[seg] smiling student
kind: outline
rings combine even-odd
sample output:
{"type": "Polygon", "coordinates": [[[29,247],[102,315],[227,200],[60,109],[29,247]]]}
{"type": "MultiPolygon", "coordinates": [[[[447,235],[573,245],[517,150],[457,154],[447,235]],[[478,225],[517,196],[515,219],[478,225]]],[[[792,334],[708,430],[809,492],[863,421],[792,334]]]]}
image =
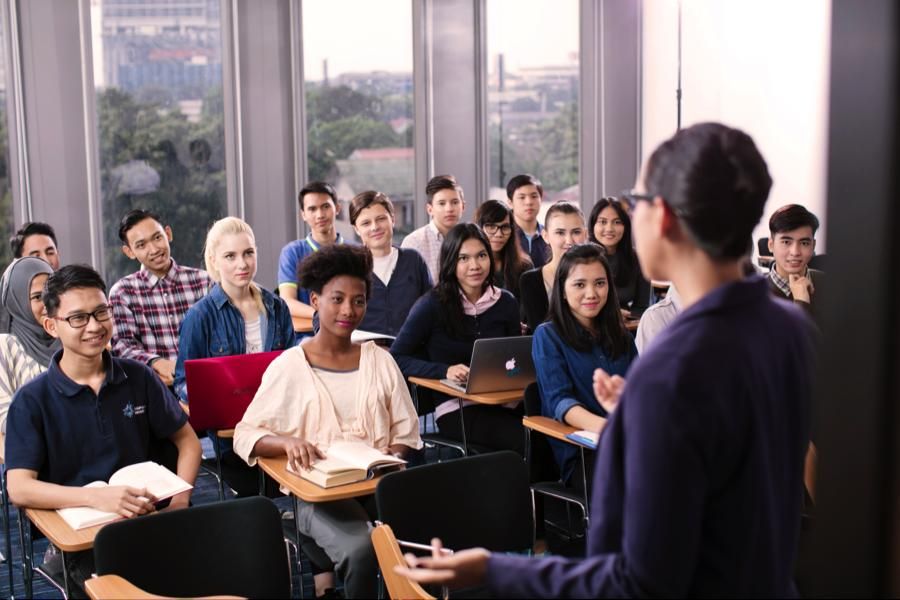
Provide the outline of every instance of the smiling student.
{"type": "Polygon", "coordinates": [[[365,247],[369,248],[373,258],[373,274],[372,289],[364,319],[359,328],[363,330],[396,336],[416,300],[433,287],[427,266],[416,250],[392,247],[394,219],[394,208],[390,199],[383,192],[365,191],[354,197],[350,206],[350,222],[365,247]]]}
{"type": "Polygon", "coordinates": [[[550,249],[543,235],[543,228],[538,221],[538,217],[543,199],[544,191],[542,184],[535,176],[528,174],[520,174],[511,178],[507,185],[507,198],[511,207],[517,227],[517,236],[521,247],[529,256],[534,267],[542,267],[550,258],[550,249]]]}
{"type": "MultiPolygon", "coordinates": [[[[467,377],[475,339],[517,336],[521,334],[518,305],[511,293],[491,285],[493,261],[490,245],[480,228],[473,224],[458,224],[449,231],[441,247],[439,280],[436,287],[417,301],[391,347],[391,351],[405,377],[416,376],[437,379],[452,379],[463,383],[467,377]]],[[[480,405],[465,401],[463,409],[467,442],[493,449],[510,449],[524,455],[524,435],[521,421],[522,411],[513,404],[496,406],[480,405]]],[[[457,400],[448,396],[437,397],[436,420],[442,434],[458,440],[462,439],[457,400]]]]}
{"type": "Polygon", "coordinates": [[[769,219],[770,238],[767,245],[774,258],[768,277],[772,291],[778,296],[789,299],[810,313],[821,327],[820,307],[825,285],[825,273],[808,267],[815,252],[816,242],[815,237],[819,224],[817,217],[803,206],[793,204],[780,207],[769,219]]]}
{"type": "Polygon", "coordinates": [[[408,248],[416,250],[426,263],[433,282],[437,282],[440,269],[440,254],[443,241],[449,230],[458,223],[465,209],[465,201],[462,187],[453,175],[439,175],[432,178],[426,186],[426,210],[430,218],[429,223],[405,236],[400,248],[408,248]]]}
{"type": "MultiPolygon", "coordinates": [[[[260,387],[234,433],[234,450],[251,466],[260,457],[287,456],[296,469],[308,468],[316,460],[325,456],[330,445],[338,441],[355,441],[400,457],[422,447],[418,418],[403,376],[389,353],[372,342],[353,344],[350,336],[363,320],[371,287],[371,257],[368,250],[355,246],[335,246],[323,249],[303,262],[300,272],[300,284],[311,291],[311,303],[318,312],[320,326],[317,334],[279,356],[267,369],[260,387]]],[[[347,598],[374,598],[377,594],[377,563],[370,539],[368,522],[375,517],[372,497],[311,504],[299,499],[298,524],[302,533],[309,536],[325,550],[344,580],[347,598]]]]}
{"type": "Polygon", "coordinates": [[[24,256],[30,256],[39,258],[50,264],[54,271],[60,269],[60,259],[55,231],[49,224],[41,222],[27,222],[20,228],[10,240],[11,249],[14,258],[20,258],[24,256]]]}
{"type": "Polygon", "coordinates": [[[518,237],[518,230],[510,208],[496,200],[488,200],[479,206],[475,216],[475,220],[484,232],[490,243],[494,262],[493,284],[511,292],[517,300],[520,300],[520,279],[522,274],[533,267],[532,262],[519,246],[518,237]]]}
{"type": "Polygon", "coordinates": [[[557,202],[550,207],[545,216],[545,225],[542,234],[551,251],[551,259],[548,263],[523,273],[520,280],[520,295],[525,322],[529,331],[535,331],[539,325],[547,319],[551,292],[557,268],[564,253],[576,244],[584,243],[587,236],[583,214],[579,208],[566,202],[557,202]]]}
{"type": "Polygon", "coordinates": [[[110,290],[110,305],[113,311],[114,321],[112,348],[114,355],[139,361],[149,365],[166,385],[172,386],[179,345],[179,329],[188,310],[207,293],[212,281],[206,271],[180,265],[171,257],[170,244],[173,238],[172,229],[163,223],[159,216],[149,211],[137,209],[129,212],[122,218],[118,234],[122,242],[122,252],[131,259],[137,261],[143,268],[119,280],[110,290]]]}
{"type": "MultiPolygon", "coordinates": [[[[580,430],[601,431],[608,417],[607,412],[594,397],[591,382],[595,368],[600,368],[612,375],[624,376],[637,354],[633,339],[626,329],[619,307],[609,265],[602,248],[594,244],[581,244],[565,252],[556,271],[550,306],[550,320],[540,325],[535,332],[532,351],[534,363],[542,366],[537,371],[537,380],[541,398],[542,414],[580,430]]],[[[574,445],[550,439],[551,444],[564,481],[570,482],[578,454],[574,445]]]]}
{"type": "Polygon", "coordinates": [[[595,205],[590,214],[588,231],[590,241],[602,245],[605,250],[613,275],[621,310],[626,317],[638,318],[649,305],[651,290],[650,283],[643,277],[632,242],[632,228],[630,216],[620,201],[614,198],[601,198],[595,205]]]}
{"type": "MultiPolygon", "coordinates": [[[[294,346],[294,333],[291,319],[286,302],[253,281],[257,271],[257,259],[255,237],[249,224],[235,217],[227,217],[214,223],[207,234],[204,256],[207,271],[215,283],[207,296],[195,304],[188,312],[182,324],[180,344],[175,373],[174,390],[182,401],[189,402],[185,374],[185,360],[282,350],[294,346]]],[[[257,471],[248,467],[232,452],[230,439],[214,438],[217,452],[221,453],[224,478],[239,496],[257,495],[259,488],[257,471]]]]}
{"type": "MultiPolygon", "coordinates": [[[[180,405],[149,367],[135,361],[113,357],[105,348],[112,335],[112,310],[108,307],[103,279],[90,267],[69,264],[48,278],[42,297],[47,316],[43,322],[47,333],[60,340],[62,348],[51,360],[49,369],[19,389],[9,409],[5,455],[10,500],[20,507],[47,509],[84,506],[115,513],[127,518],[155,511],[154,499],[145,489],[122,486],[82,487],[94,481],[105,481],[121,467],[151,459],[151,444],[158,440],[170,440],[177,450],[177,475],[193,484],[201,462],[201,446],[180,405]]],[[[69,576],[79,587],[92,570],[93,556],[89,550],[68,555],[69,576]]],[[[183,508],[189,505],[191,490],[172,497],[169,508],[183,508]]]]}
{"type": "Polygon", "coordinates": [[[344,243],[343,237],[335,229],[335,219],[340,210],[336,192],[330,184],[319,181],[314,181],[307,184],[298,194],[298,200],[301,216],[310,231],[304,239],[290,242],[282,249],[279,260],[277,283],[280,297],[286,302],[293,317],[312,318],[315,313],[309,302],[309,291],[298,285],[298,268],[304,258],[326,246],[344,243]]]}

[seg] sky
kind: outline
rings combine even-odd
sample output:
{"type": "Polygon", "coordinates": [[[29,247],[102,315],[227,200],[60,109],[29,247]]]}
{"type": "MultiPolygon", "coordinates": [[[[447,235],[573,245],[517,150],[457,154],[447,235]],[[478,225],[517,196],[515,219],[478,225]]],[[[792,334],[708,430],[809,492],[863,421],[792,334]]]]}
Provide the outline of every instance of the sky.
{"type": "MultiPolygon", "coordinates": [[[[328,58],[330,77],[345,72],[380,70],[403,72],[412,72],[412,0],[303,0],[304,69],[306,80],[322,80],[322,60],[328,58]]],[[[489,68],[493,71],[497,52],[505,52],[507,69],[512,70],[525,66],[561,65],[572,64],[573,54],[578,52],[578,0],[487,0],[487,13],[489,68]]]]}

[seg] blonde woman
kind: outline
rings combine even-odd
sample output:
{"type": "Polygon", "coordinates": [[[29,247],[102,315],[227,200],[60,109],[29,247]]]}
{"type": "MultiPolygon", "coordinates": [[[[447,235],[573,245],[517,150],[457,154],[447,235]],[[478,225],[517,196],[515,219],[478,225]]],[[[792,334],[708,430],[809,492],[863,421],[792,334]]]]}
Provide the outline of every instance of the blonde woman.
{"type": "MultiPolygon", "coordinates": [[[[174,387],[177,394],[182,401],[188,402],[184,364],[185,360],[272,351],[288,348],[294,344],[294,332],[287,304],[281,299],[252,281],[257,271],[256,245],[253,231],[247,223],[235,217],[227,217],[214,223],[208,233],[204,252],[206,270],[215,283],[206,297],[196,303],[186,314],[180,332],[179,352],[176,365],[174,387]]],[[[217,446],[217,452],[222,452],[223,468],[226,481],[240,495],[253,495],[258,489],[258,475],[235,456],[228,440],[220,439],[217,446]]]]}

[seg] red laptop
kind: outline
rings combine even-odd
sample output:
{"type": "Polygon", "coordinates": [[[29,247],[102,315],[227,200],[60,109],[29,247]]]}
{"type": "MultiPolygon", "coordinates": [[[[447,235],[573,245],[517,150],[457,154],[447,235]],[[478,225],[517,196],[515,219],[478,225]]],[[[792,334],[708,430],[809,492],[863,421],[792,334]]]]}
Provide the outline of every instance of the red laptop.
{"type": "Polygon", "coordinates": [[[237,355],[185,361],[185,373],[190,413],[190,422],[193,428],[199,431],[210,429],[216,430],[233,429],[242,418],[260,385],[264,373],[272,361],[284,351],[283,350],[269,352],[237,355]]]}

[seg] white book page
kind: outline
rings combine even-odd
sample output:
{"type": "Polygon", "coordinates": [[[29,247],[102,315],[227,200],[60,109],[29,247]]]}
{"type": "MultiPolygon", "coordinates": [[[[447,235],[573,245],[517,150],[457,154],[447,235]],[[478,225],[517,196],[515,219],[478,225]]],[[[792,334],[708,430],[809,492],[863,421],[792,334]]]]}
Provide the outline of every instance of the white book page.
{"type": "Polygon", "coordinates": [[[336,442],[325,452],[328,458],[335,458],[361,469],[367,470],[377,463],[386,464],[406,464],[405,460],[389,455],[383,453],[360,442],[336,442]]]}
{"type": "Polygon", "coordinates": [[[192,489],[191,485],[164,467],[152,461],[147,461],[127,466],[120,469],[110,477],[109,484],[119,486],[129,486],[137,488],[144,488],[158,500],[166,499],[184,491],[192,489]]]}
{"type": "MultiPolygon", "coordinates": [[[[103,511],[89,507],[71,507],[57,510],[58,514],[75,530],[86,528],[91,526],[116,520],[119,516],[115,513],[103,511]]],[[[100,481],[94,481],[83,487],[90,488],[106,487],[107,483],[100,481]]]]}

